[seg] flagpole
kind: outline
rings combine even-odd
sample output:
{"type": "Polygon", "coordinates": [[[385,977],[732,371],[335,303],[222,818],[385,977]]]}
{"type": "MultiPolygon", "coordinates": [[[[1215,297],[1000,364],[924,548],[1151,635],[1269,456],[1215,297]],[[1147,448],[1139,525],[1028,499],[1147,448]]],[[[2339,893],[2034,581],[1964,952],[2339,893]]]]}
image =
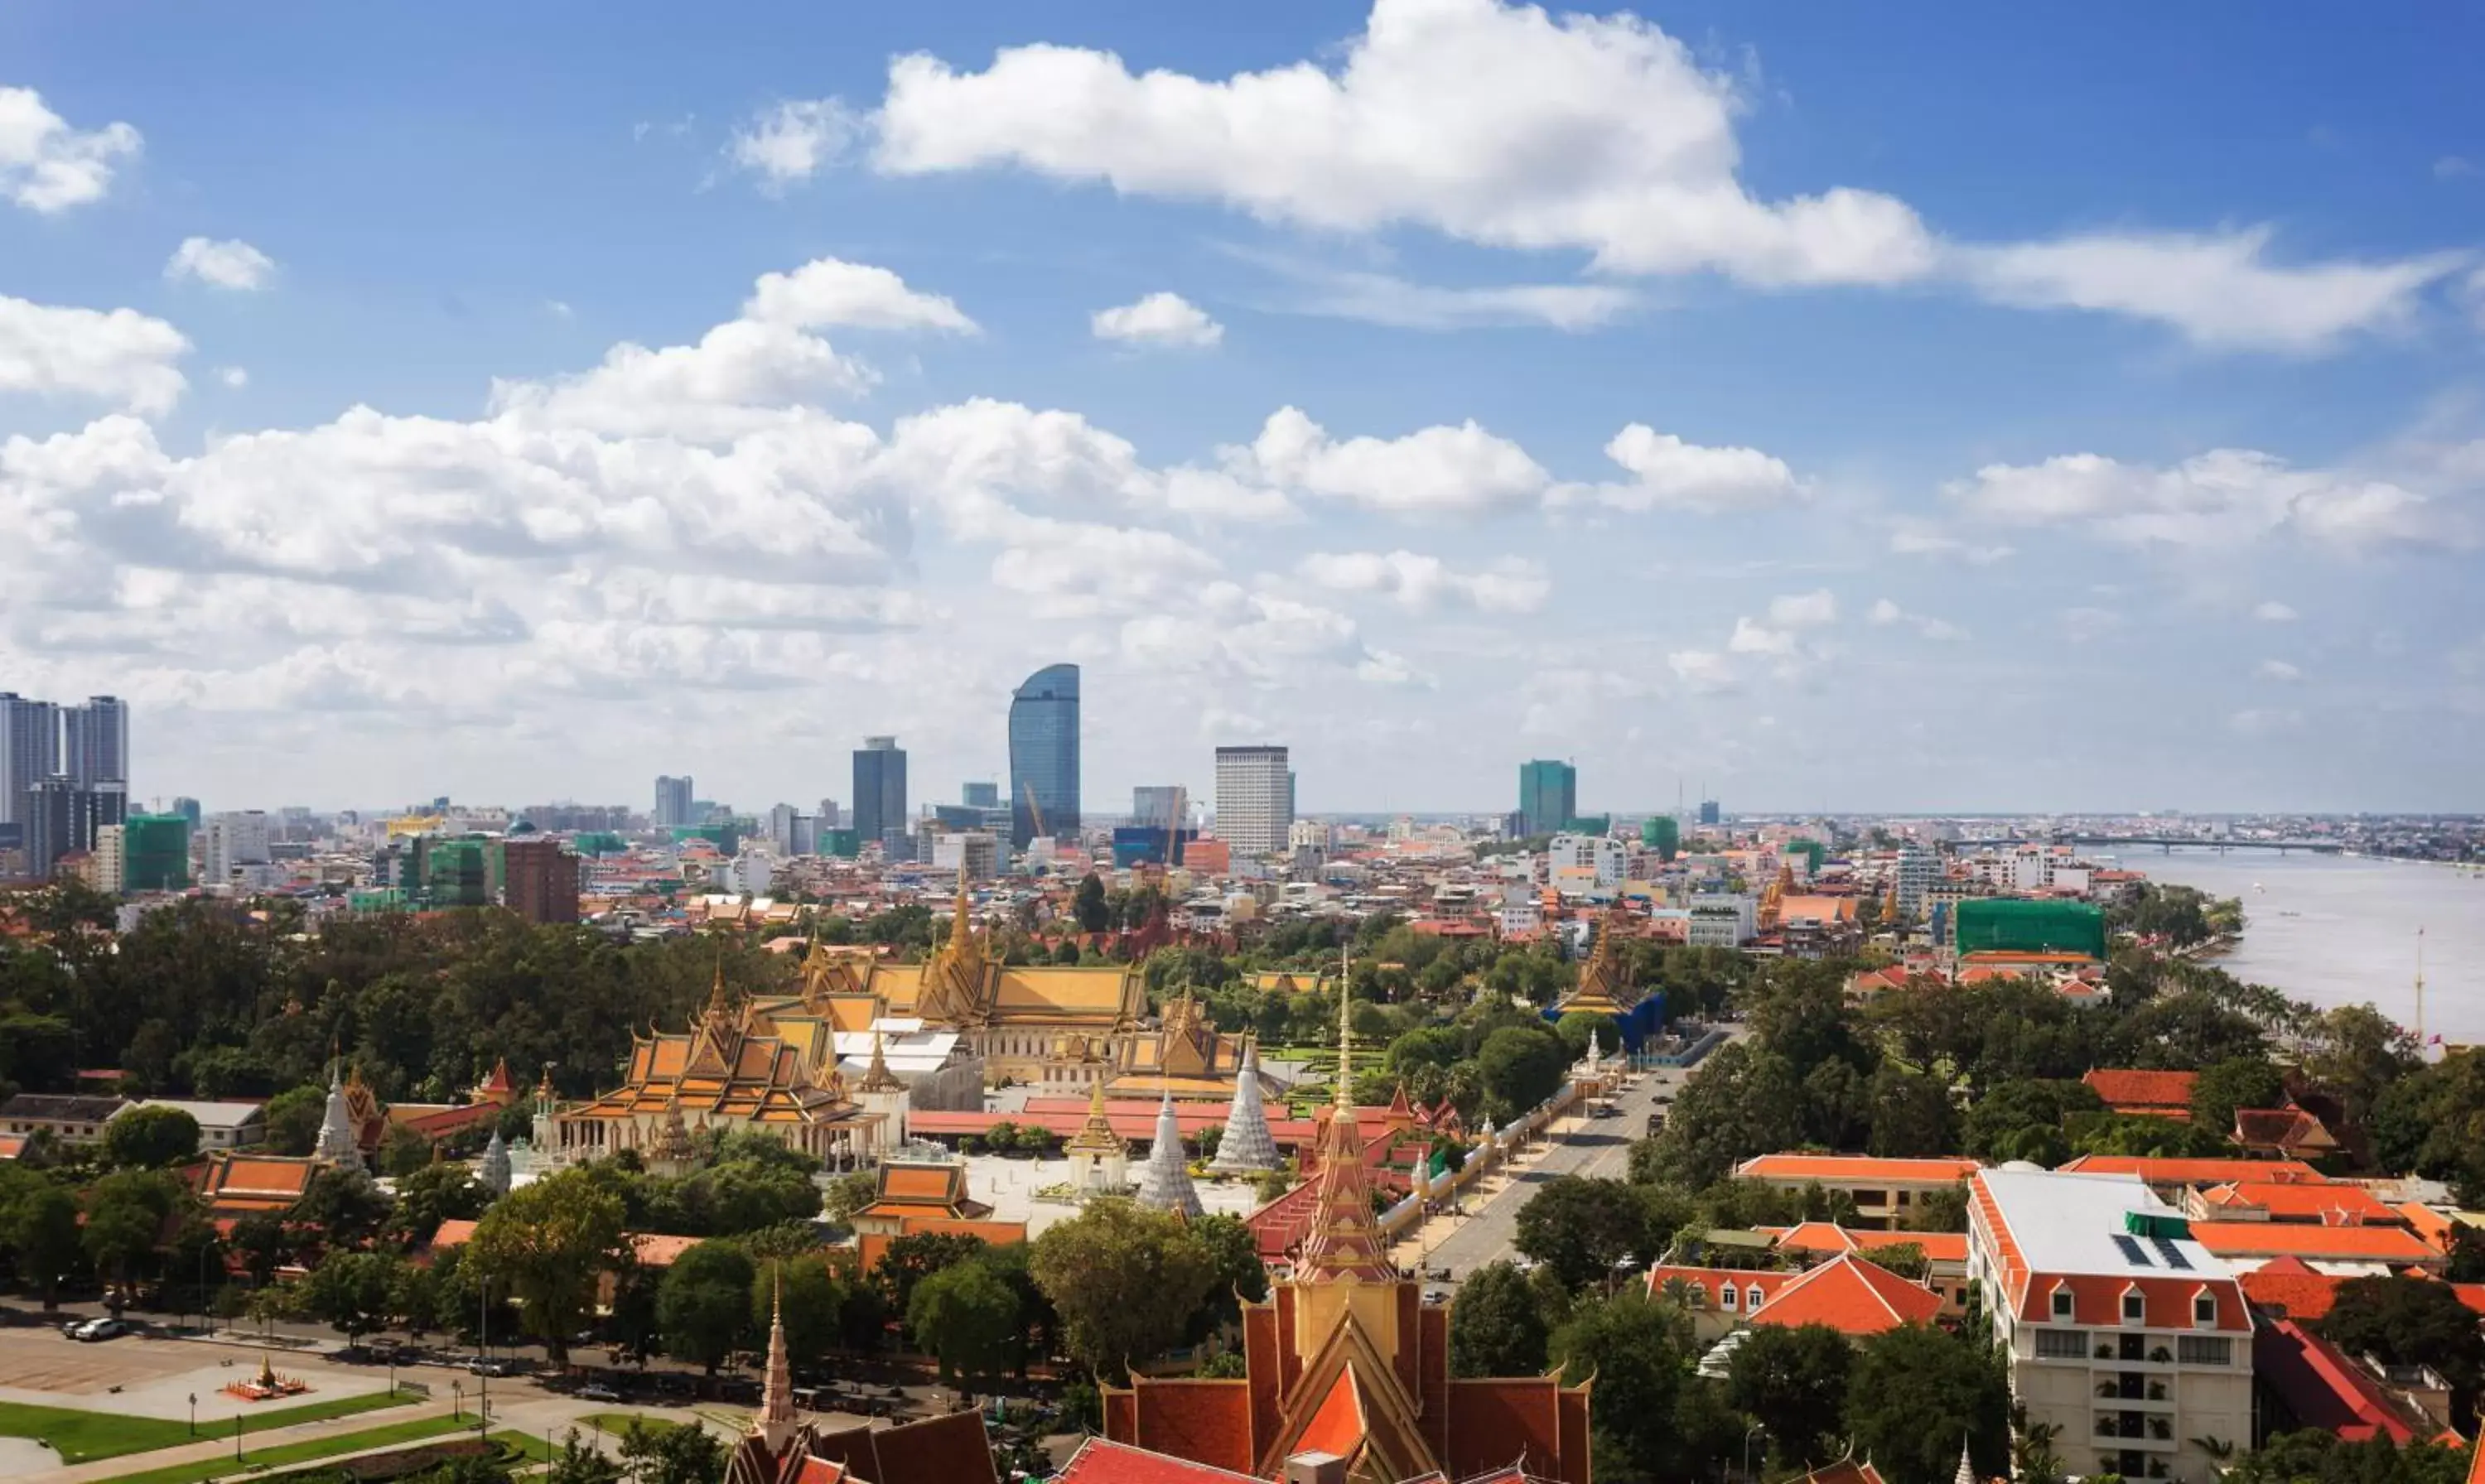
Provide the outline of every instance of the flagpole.
{"type": "Polygon", "coordinates": [[[2419,1060],[2427,1060],[2424,1016],[2424,994],[2423,962],[2424,928],[2420,925],[2417,931],[2417,958],[2415,982],[2415,1011],[2417,1039],[2419,1044],[2419,1060]]]}

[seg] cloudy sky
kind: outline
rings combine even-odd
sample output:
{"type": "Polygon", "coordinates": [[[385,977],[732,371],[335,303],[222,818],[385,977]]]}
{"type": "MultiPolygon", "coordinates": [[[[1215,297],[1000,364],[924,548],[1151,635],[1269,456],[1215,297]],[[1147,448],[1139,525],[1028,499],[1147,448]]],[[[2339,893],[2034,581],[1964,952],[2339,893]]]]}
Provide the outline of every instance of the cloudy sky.
{"type": "Polygon", "coordinates": [[[866,731],[900,734],[922,799],[1001,771],[1007,689],[1047,661],[1084,666],[1089,810],[1122,809],[1133,783],[1208,783],[1216,742],[1292,743],[1307,810],[1510,808],[1522,758],[1575,758],[1584,807],[1635,810],[1707,788],[1733,808],[2485,808],[2485,117],[2472,89],[2485,20],[2449,4],[2278,27],[2254,5],[2199,3],[2109,27],[2079,8],[1680,6],[1575,15],[1465,0],[1222,7],[1081,3],[150,9],[142,27],[79,0],[38,0],[0,12],[0,689],[133,701],[137,792],[241,805],[648,799],[660,770],[746,807],[851,795],[848,752],[866,731]]]}

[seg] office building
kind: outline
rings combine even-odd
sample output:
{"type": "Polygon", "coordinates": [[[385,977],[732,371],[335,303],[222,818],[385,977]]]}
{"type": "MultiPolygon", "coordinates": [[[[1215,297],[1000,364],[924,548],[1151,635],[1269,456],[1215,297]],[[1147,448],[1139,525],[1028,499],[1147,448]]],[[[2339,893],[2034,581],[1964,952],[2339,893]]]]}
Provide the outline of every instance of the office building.
{"type": "Polygon", "coordinates": [[[663,829],[695,824],[702,822],[694,814],[694,779],[690,776],[661,775],[656,779],[653,823],[656,828],[663,829]]]}
{"type": "Polygon", "coordinates": [[[93,789],[105,782],[128,782],[128,715],[125,704],[114,696],[94,696],[84,705],[61,709],[65,742],[60,769],[81,788],[93,789]]]}
{"type": "Polygon", "coordinates": [[[202,828],[204,821],[203,805],[198,798],[187,796],[177,796],[170,802],[169,813],[183,817],[193,834],[202,828]]]}
{"type": "Polygon", "coordinates": [[[1518,809],[1524,836],[1550,834],[1565,829],[1576,816],[1576,769],[1570,764],[1557,760],[1540,760],[1526,762],[1520,767],[1518,809]]]}
{"type": "Polygon", "coordinates": [[[1161,828],[1173,825],[1187,810],[1186,789],[1178,785],[1162,786],[1137,786],[1133,789],[1133,823],[1140,825],[1152,825],[1161,828]]]}
{"type": "Polygon", "coordinates": [[[1023,850],[1037,834],[1057,840],[1078,838],[1080,822],[1079,670],[1076,664],[1054,664],[1036,671],[1013,694],[1007,721],[1013,848],[1023,850]]]}
{"type": "Polygon", "coordinates": [[[866,737],[863,747],[853,754],[854,779],[854,827],[862,842],[880,841],[894,853],[905,850],[908,820],[907,756],[891,736],[866,737]]]}
{"type": "Polygon", "coordinates": [[[56,776],[38,781],[21,796],[19,824],[27,878],[40,881],[51,879],[60,859],[73,851],[78,793],[66,777],[56,776]]]}
{"type": "Polygon", "coordinates": [[[124,892],[181,891],[190,885],[190,860],[191,820],[179,814],[130,814],[123,823],[123,849],[124,892]]]}
{"type": "Polygon", "coordinates": [[[970,781],[963,784],[961,803],[969,809],[996,810],[1000,807],[998,783],[990,781],[970,781]]]}
{"type": "Polygon", "coordinates": [[[220,813],[207,818],[205,824],[203,884],[219,887],[231,884],[237,869],[270,863],[270,837],[268,816],[261,810],[220,813]]]}
{"type": "Polygon", "coordinates": [[[1721,810],[1718,801],[1713,799],[1707,799],[1701,802],[1698,817],[1700,824],[1704,826],[1713,826],[1721,823],[1721,810]]]}
{"type": "Polygon", "coordinates": [[[1261,857],[1284,850],[1293,820],[1293,779],[1288,768],[1288,749],[1281,745],[1221,746],[1215,749],[1215,825],[1217,837],[1227,844],[1236,857],[1261,857]]]}
{"type": "Polygon", "coordinates": [[[772,848],[779,857],[790,857],[801,852],[795,849],[795,840],[798,823],[802,818],[796,807],[789,803],[778,803],[771,809],[768,819],[768,833],[772,848]]]}
{"type": "Polygon", "coordinates": [[[941,873],[955,873],[962,869],[970,879],[988,879],[999,875],[1000,857],[999,837],[988,832],[940,833],[935,837],[930,864],[941,873]]]}
{"type": "Polygon", "coordinates": [[[503,844],[504,904],[532,924],[574,923],[580,919],[580,860],[554,838],[538,835],[509,839],[503,844]]]}
{"type": "Polygon", "coordinates": [[[60,772],[60,732],[58,708],[51,703],[24,698],[13,691],[0,691],[0,823],[25,823],[34,787],[60,772]]]}
{"type": "Polygon", "coordinates": [[[817,813],[817,828],[822,831],[837,830],[845,824],[838,801],[832,797],[824,797],[819,801],[817,813]]]}
{"type": "Polygon", "coordinates": [[[2030,1423],[2053,1428],[2063,1467],[2074,1473],[2208,1484],[2226,1471],[2212,1441],[2247,1444],[2253,1436],[2253,1326],[2235,1272],[2193,1238],[2189,1222],[2136,1176],[2056,1173],[2006,1168],[1979,1172],[1969,1187],[1969,1275],[2007,1365],[2011,1396],[2030,1423]]]}

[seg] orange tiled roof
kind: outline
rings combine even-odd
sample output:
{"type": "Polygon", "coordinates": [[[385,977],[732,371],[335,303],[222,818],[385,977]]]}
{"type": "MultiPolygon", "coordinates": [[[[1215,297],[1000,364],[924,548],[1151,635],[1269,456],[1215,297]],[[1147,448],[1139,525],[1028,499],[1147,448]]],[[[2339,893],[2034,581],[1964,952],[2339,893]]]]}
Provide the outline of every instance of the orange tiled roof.
{"type": "Polygon", "coordinates": [[[1892,1184],[1946,1184],[1968,1180],[1980,1167],[1977,1160],[1962,1158],[1881,1158],[1859,1155],[1778,1153],[1754,1156],[1734,1172],[1738,1178],[1811,1181],[1841,1185],[1861,1182],[1892,1184]]]}
{"type": "Polygon", "coordinates": [[[2337,1276],[2316,1272],[2299,1258],[2284,1255],[2240,1277],[2241,1289],[2254,1306],[2273,1313],[2299,1320],[2316,1320],[2326,1316],[2335,1303],[2336,1288],[2344,1280],[2337,1276]]]}
{"type": "Polygon", "coordinates": [[[1761,1228],[1773,1237],[1776,1248],[1793,1252],[1827,1253],[1865,1252],[1898,1246],[1916,1246],[1933,1262],[1965,1262],[1968,1255],[1968,1236],[1962,1232],[1880,1231],[1845,1228],[1834,1223],[1815,1221],[1780,1230],[1761,1228]]]}
{"type": "Polygon", "coordinates": [[[2198,1158],[2111,1155],[2081,1155],[2061,1167],[2062,1173],[2096,1174],[2135,1174],[2150,1185],[2213,1185],[2238,1180],[2299,1183],[2324,1183],[2330,1178],[2302,1161],[2259,1159],[2245,1157],[2203,1157],[2198,1158]]]}
{"type": "Polygon", "coordinates": [[[2421,1264],[2440,1261],[2442,1255],[2411,1232],[2396,1227],[2334,1227],[2274,1222],[2192,1222],[2191,1236],[2212,1254],[2222,1257],[2289,1255],[2329,1259],[2421,1264]]]}
{"type": "Polygon", "coordinates": [[[1136,1388],[1131,1398],[1136,1446],[1241,1472],[1252,1469],[1251,1393],[1247,1385],[1231,1381],[1189,1380],[1155,1382],[1136,1388]]]}
{"type": "Polygon", "coordinates": [[[1943,1300],[1927,1288],[1850,1254],[1812,1269],[1779,1289],[1749,1321],[1797,1328],[1807,1324],[1823,1324],[1851,1336],[1870,1336],[1911,1323],[1928,1323],[1939,1314],[1943,1300]]]}
{"type": "Polygon", "coordinates": [[[2280,1182],[2237,1182],[2219,1186],[2202,1193],[2201,1200],[2210,1210],[2265,1210],[2271,1218],[2330,1225],[2362,1225],[2404,1228],[2408,1221],[2401,1211],[2378,1200],[2362,1187],[2343,1182],[2310,1185],[2280,1182]]]}

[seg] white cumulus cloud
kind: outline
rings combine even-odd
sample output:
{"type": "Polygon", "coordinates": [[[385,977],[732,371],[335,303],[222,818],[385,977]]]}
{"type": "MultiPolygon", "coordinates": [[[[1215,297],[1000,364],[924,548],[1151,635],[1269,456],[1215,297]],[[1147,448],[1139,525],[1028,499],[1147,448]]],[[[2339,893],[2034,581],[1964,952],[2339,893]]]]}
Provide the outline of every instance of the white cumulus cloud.
{"type": "Polygon", "coordinates": [[[1488,514],[1531,505],[1543,497],[1550,476],[1517,445],[1490,433],[1471,420],[1456,426],[1434,425],[1393,440],[1362,436],[1337,441],[1300,410],[1288,406],[1271,415],[1251,445],[1223,449],[1228,471],[1240,477],[1402,516],[1488,514]]]}
{"type": "Polygon", "coordinates": [[[253,245],[237,239],[214,240],[202,236],[185,237],[167,261],[163,272],[169,280],[192,280],[210,286],[251,292],[267,287],[278,267],[274,260],[253,245]]]}
{"type": "Polygon", "coordinates": [[[1555,504],[1591,503],[1632,512],[1670,508],[1707,513],[1766,508],[1801,499],[1805,487],[1784,461],[1758,449],[1738,446],[1703,446],[1639,423],[1630,423],[1606,444],[1604,454],[1634,476],[1627,483],[1565,484],[1551,493],[1555,504]]]}
{"type": "Polygon", "coordinates": [[[1150,293],[1132,304],[1101,310],[1091,316],[1091,331],[1095,337],[1132,345],[1196,348],[1215,347],[1221,340],[1224,328],[1202,310],[1174,292],[1161,291],[1150,293]]]}
{"type": "Polygon", "coordinates": [[[2137,546],[2213,547],[2286,529],[2321,545],[2355,548],[2444,541],[2465,546],[2476,538],[2471,524],[2443,502],[2393,479],[2337,471],[2297,469],[2264,451],[2214,449],[2168,468],[2129,464],[2092,453],[2055,456],[2035,465],[1990,465],[1944,490],[1967,513],[1992,523],[2022,526],[2069,525],[2084,526],[2114,542],[2137,546]]]}
{"type": "Polygon", "coordinates": [[[1485,612],[1526,613],[1542,608],[1552,587],[1543,568],[1532,562],[1511,559],[1478,572],[1459,572],[1434,556],[1400,550],[1387,553],[1313,553],[1301,559],[1297,572],[1308,581],[1332,591],[1391,597],[1409,609],[1426,612],[1441,607],[1462,607],[1485,612]]]}
{"type": "Polygon", "coordinates": [[[745,319],[806,330],[833,326],[894,330],[930,329],[972,334],[978,327],[948,297],[911,289],[899,275],[884,267],[823,256],[791,271],[763,274],[743,310],[745,319]]]}
{"type": "Polygon", "coordinates": [[[2275,600],[2263,600],[2253,608],[2252,615],[2254,619],[2263,622],[2280,623],[2295,621],[2299,615],[2297,610],[2285,603],[2275,600]]]}
{"type": "Polygon", "coordinates": [[[857,133],[857,121],[835,99],[785,100],[763,112],[735,132],[726,148],[726,157],[736,166],[759,176],[763,187],[772,191],[806,179],[843,155],[857,133]]]}
{"type": "Polygon", "coordinates": [[[2262,660],[2255,667],[2253,673],[2259,679],[2284,683],[2295,683],[2303,678],[2303,670],[2294,663],[2277,659],[2262,660]]]}
{"type": "Polygon", "coordinates": [[[77,130],[45,104],[39,92],[22,87],[0,87],[0,195],[30,210],[48,215],[98,200],[107,193],[120,162],[138,154],[143,142],[139,131],[128,123],[116,121],[95,130],[77,130]]]}
{"type": "Polygon", "coordinates": [[[100,311],[83,308],[45,306],[0,295],[0,391],[95,399],[151,416],[171,409],[186,388],[186,380],[175,364],[191,346],[171,323],[126,309],[100,311]]]}

